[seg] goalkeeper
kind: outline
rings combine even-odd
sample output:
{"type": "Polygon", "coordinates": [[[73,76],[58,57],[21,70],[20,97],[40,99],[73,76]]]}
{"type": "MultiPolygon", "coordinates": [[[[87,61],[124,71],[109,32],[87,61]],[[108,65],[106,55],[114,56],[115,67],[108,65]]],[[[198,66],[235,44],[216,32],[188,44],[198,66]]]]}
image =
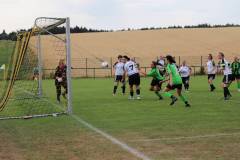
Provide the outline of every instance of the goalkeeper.
{"type": "Polygon", "coordinates": [[[57,100],[60,104],[60,102],[61,93],[62,95],[66,100],[67,88],[67,73],[66,75],[67,70],[67,66],[65,64],[63,59],[59,61],[59,65],[56,68],[55,75],[54,79],[55,77],[55,83],[57,95],[57,100]],[[62,93],[61,89],[63,87],[65,91],[62,93]]]}

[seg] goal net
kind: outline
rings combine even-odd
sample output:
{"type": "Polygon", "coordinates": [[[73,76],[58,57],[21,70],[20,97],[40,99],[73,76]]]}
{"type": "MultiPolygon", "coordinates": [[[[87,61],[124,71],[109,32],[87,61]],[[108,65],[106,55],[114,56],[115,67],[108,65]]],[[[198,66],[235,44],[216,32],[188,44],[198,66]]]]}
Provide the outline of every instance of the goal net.
{"type": "Polygon", "coordinates": [[[63,114],[71,114],[72,110],[71,103],[71,63],[70,40],[70,23],[69,18],[54,18],[40,17],[35,20],[34,27],[27,31],[17,33],[17,41],[0,41],[0,107],[0,120],[9,119],[32,118],[36,117],[57,116],[63,114]]]}

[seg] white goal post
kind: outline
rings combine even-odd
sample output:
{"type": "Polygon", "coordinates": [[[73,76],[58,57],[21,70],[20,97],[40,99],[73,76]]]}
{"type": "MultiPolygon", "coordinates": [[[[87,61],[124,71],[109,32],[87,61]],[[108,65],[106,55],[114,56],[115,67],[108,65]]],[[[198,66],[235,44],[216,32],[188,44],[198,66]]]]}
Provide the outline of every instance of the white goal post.
{"type": "Polygon", "coordinates": [[[8,57],[5,61],[6,67],[6,74],[4,80],[1,77],[0,86],[1,91],[0,94],[0,120],[13,119],[55,116],[63,114],[72,114],[72,101],[71,62],[71,48],[70,25],[70,18],[60,18],[40,17],[35,20],[34,26],[30,30],[18,33],[17,37],[17,41],[9,41],[7,52],[9,49],[8,57]],[[60,71],[64,78],[63,82],[56,81],[56,74],[61,63],[65,67],[60,71]],[[55,98],[57,94],[58,99],[55,98]]]}
{"type": "Polygon", "coordinates": [[[43,76],[42,70],[43,66],[42,59],[41,40],[41,33],[45,32],[64,42],[66,45],[66,54],[67,72],[67,79],[68,93],[68,97],[67,112],[70,114],[72,114],[72,91],[71,72],[71,67],[72,69],[71,62],[71,42],[70,23],[70,19],[69,17],[65,18],[56,18],[44,17],[40,17],[35,20],[35,24],[34,25],[37,30],[39,30],[37,44],[38,58],[39,76],[39,96],[43,95],[42,94],[42,74],[43,76]],[[64,39],[61,38],[56,35],[55,35],[49,31],[51,29],[64,23],[65,21],[65,30],[66,38],[64,39]],[[37,21],[41,21],[45,19],[48,20],[56,20],[59,22],[51,24],[47,26],[40,26],[37,21]]]}

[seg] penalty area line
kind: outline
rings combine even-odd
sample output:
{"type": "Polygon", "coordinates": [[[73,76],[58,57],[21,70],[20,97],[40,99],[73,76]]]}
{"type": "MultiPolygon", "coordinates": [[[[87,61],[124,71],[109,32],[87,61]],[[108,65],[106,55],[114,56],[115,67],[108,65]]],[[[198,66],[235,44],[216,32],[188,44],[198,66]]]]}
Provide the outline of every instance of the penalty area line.
{"type": "Polygon", "coordinates": [[[148,139],[141,139],[128,141],[131,142],[147,142],[162,141],[177,141],[192,140],[196,139],[211,138],[227,137],[231,136],[235,136],[240,135],[240,132],[236,132],[238,133],[222,133],[214,134],[204,135],[190,136],[180,137],[164,138],[148,139]]]}
{"type": "Polygon", "coordinates": [[[124,150],[130,153],[136,157],[137,157],[143,160],[152,160],[151,158],[147,156],[143,153],[139,151],[134,148],[130,147],[130,146],[114,137],[107,133],[97,128],[83,120],[79,117],[75,115],[71,115],[73,118],[83,125],[95,132],[101,135],[112,142],[112,143],[117,145],[123,149],[124,150]]]}
{"type": "MultiPolygon", "coordinates": [[[[147,156],[143,153],[134,148],[129,146],[129,145],[124,142],[119,140],[111,135],[101,130],[94,126],[82,119],[78,116],[73,114],[67,114],[71,117],[89,129],[97,133],[108,140],[112,142],[112,143],[117,145],[124,150],[136,157],[143,160],[154,160],[147,156]]],[[[53,102],[47,99],[43,99],[43,101],[47,102],[56,107],[62,110],[64,109],[60,107],[60,106],[53,102]]],[[[35,95],[34,94],[21,88],[17,88],[28,94],[33,95],[35,95]]]]}

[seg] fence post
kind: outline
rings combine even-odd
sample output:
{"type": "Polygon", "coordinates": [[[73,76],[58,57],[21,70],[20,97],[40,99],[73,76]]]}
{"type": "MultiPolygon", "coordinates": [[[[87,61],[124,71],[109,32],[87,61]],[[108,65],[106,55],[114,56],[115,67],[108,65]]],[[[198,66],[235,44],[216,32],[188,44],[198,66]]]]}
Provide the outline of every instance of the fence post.
{"type": "Polygon", "coordinates": [[[87,57],[85,61],[86,73],[86,79],[88,76],[88,59],[87,57]]]}
{"type": "Polygon", "coordinates": [[[203,57],[201,55],[201,69],[203,66],[203,57]]]}
{"type": "MultiPolygon", "coordinates": [[[[147,67],[144,67],[145,71],[146,74],[147,71],[147,67]]],[[[147,77],[146,75],[145,77],[147,77]]]]}
{"type": "Polygon", "coordinates": [[[96,78],[95,69],[94,67],[93,69],[93,78],[95,79],[96,78]]]}
{"type": "Polygon", "coordinates": [[[196,70],[194,65],[194,76],[196,76],[196,70]]]}
{"type": "Polygon", "coordinates": [[[179,67],[181,64],[181,57],[179,55],[179,67]]]}
{"type": "Polygon", "coordinates": [[[111,79],[113,76],[113,58],[111,56],[110,60],[110,64],[111,74],[111,79]]]}

